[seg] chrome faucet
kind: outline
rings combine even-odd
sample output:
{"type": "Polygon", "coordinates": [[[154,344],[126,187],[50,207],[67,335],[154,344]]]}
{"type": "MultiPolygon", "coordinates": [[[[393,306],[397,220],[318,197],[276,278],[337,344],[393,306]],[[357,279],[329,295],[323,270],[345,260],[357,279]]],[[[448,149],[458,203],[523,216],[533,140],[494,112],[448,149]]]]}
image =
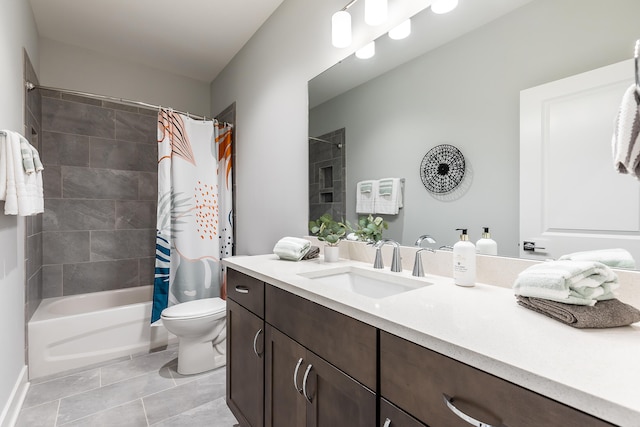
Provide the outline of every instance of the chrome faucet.
{"type": "Polygon", "coordinates": [[[374,245],[376,249],[376,253],[373,268],[380,269],[384,268],[383,260],[382,258],[381,249],[386,243],[390,243],[394,246],[393,250],[391,270],[393,272],[401,272],[402,268],[400,260],[399,247],[400,247],[399,243],[391,239],[386,239],[386,238],[376,242],[374,245]]]}
{"type": "Polygon", "coordinates": [[[424,277],[424,270],[422,265],[422,261],[420,253],[425,250],[436,253],[434,249],[428,248],[423,248],[421,246],[423,241],[427,241],[429,243],[436,243],[435,239],[430,236],[425,234],[419,237],[415,242],[415,246],[421,247],[420,249],[416,251],[415,256],[414,265],[412,275],[418,277],[424,277]]]}

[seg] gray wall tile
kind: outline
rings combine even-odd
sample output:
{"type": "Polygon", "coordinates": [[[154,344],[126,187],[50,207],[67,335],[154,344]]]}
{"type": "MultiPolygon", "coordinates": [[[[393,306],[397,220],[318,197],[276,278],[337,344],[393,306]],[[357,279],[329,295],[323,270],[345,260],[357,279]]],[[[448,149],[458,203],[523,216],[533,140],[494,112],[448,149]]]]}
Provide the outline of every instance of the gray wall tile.
{"type": "Polygon", "coordinates": [[[110,169],[99,169],[72,167],[62,167],[62,194],[64,198],[91,199],[125,199],[134,200],[138,198],[138,177],[136,172],[112,170],[110,169]]]}
{"type": "Polygon", "coordinates": [[[92,138],[91,143],[91,149],[90,164],[92,168],[104,168],[120,170],[143,171],[152,172],[157,170],[157,148],[153,146],[126,141],[108,139],[92,138]]]}
{"type": "MultiPolygon", "coordinates": [[[[152,200],[157,201],[158,190],[157,177],[157,173],[146,173],[140,172],[138,175],[139,180],[138,195],[138,200],[152,200]]],[[[155,223],[153,226],[155,227],[155,223]]]]}
{"type": "Polygon", "coordinates": [[[121,111],[116,111],[116,138],[120,140],[132,141],[149,144],[157,145],[157,129],[158,123],[157,116],[150,116],[121,111]]]}
{"type": "Polygon", "coordinates": [[[45,202],[45,211],[43,217],[43,225],[46,231],[98,230],[113,230],[115,223],[115,211],[116,201],[112,200],[67,199],[47,199],[45,202]]]}
{"type": "Polygon", "coordinates": [[[78,262],[90,261],[90,232],[86,231],[67,231],[63,232],[43,232],[43,263],[47,265],[52,264],[77,263],[78,262]]]}
{"type": "Polygon", "coordinates": [[[156,224],[156,201],[122,201],[116,201],[115,207],[116,211],[115,228],[118,229],[128,229],[147,228],[147,229],[156,224]]]}
{"type": "Polygon", "coordinates": [[[43,172],[43,190],[45,199],[50,198],[58,198],[62,197],[62,189],[61,166],[46,166],[43,172]]]}
{"type": "Polygon", "coordinates": [[[155,269],[155,257],[150,257],[146,258],[139,258],[139,270],[140,286],[153,285],[154,281],[155,269]]]}
{"type": "Polygon", "coordinates": [[[147,257],[151,256],[155,254],[155,229],[149,229],[145,230],[127,230],[105,231],[91,231],[91,261],[95,261],[125,259],[147,257]]]}
{"type": "Polygon", "coordinates": [[[138,264],[138,259],[130,259],[128,260],[106,261],[71,264],[66,264],[63,266],[64,288],[64,295],[71,295],[94,292],[119,289],[130,287],[135,287],[139,285],[138,264]]]}
{"type": "Polygon", "coordinates": [[[43,147],[42,160],[45,166],[55,165],[72,166],[89,166],[90,144],[89,146],[90,137],[81,135],[77,135],[55,132],[45,131],[43,134],[43,147]]]}
{"type": "Polygon", "coordinates": [[[59,297],[63,295],[63,264],[54,264],[52,265],[44,265],[42,269],[43,275],[43,298],[59,297]]]}
{"type": "Polygon", "coordinates": [[[102,108],[98,106],[45,97],[42,100],[43,106],[42,120],[43,122],[42,128],[46,131],[54,131],[72,134],[111,138],[115,138],[115,111],[102,108]]]}

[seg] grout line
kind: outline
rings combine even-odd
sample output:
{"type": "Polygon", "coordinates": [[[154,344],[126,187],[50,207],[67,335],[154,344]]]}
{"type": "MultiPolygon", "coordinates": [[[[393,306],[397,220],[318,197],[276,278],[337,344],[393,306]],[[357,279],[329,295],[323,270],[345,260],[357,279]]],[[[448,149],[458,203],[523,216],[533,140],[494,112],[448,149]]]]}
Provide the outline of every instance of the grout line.
{"type": "Polygon", "coordinates": [[[146,406],[145,406],[143,397],[140,398],[140,399],[142,406],[143,410],[143,414],[144,414],[147,426],[149,426],[149,420],[147,415],[146,406]]]}
{"type": "Polygon", "coordinates": [[[61,400],[63,399],[58,399],[58,404],[56,409],[56,413],[54,423],[54,427],[57,427],[58,423],[58,419],[60,410],[61,400]]]}

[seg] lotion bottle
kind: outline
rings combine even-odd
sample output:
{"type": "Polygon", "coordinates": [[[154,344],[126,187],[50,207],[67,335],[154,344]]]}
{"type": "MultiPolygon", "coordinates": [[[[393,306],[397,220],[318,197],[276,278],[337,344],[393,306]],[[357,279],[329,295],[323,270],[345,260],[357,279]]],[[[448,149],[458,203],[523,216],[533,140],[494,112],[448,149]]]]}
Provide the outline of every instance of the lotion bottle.
{"type": "Polygon", "coordinates": [[[476,251],[475,246],[468,238],[467,229],[455,229],[461,231],[460,240],[453,245],[453,275],[454,283],[459,286],[470,287],[475,286],[476,274],[476,251]]]}
{"type": "Polygon", "coordinates": [[[482,238],[476,242],[476,251],[478,254],[489,255],[497,255],[497,243],[492,239],[489,231],[489,227],[483,227],[482,238]]]}

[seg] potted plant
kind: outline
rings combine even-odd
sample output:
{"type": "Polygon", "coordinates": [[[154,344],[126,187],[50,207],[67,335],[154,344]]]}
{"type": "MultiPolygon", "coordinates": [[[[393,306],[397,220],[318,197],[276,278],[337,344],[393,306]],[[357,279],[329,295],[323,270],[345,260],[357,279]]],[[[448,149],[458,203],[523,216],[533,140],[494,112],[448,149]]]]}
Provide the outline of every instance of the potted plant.
{"type": "Polygon", "coordinates": [[[359,218],[357,228],[353,232],[358,241],[373,242],[379,241],[382,238],[383,230],[388,229],[388,223],[378,216],[374,218],[371,214],[366,217],[363,216],[359,218]]]}
{"type": "Polygon", "coordinates": [[[324,249],[324,258],[326,262],[334,262],[338,260],[339,256],[339,250],[338,243],[345,237],[347,230],[347,226],[341,222],[335,221],[330,214],[326,213],[314,221],[309,221],[309,229],[311,233],[317,237],[319,241],[324,241],[326,245],[324,249]]]}

